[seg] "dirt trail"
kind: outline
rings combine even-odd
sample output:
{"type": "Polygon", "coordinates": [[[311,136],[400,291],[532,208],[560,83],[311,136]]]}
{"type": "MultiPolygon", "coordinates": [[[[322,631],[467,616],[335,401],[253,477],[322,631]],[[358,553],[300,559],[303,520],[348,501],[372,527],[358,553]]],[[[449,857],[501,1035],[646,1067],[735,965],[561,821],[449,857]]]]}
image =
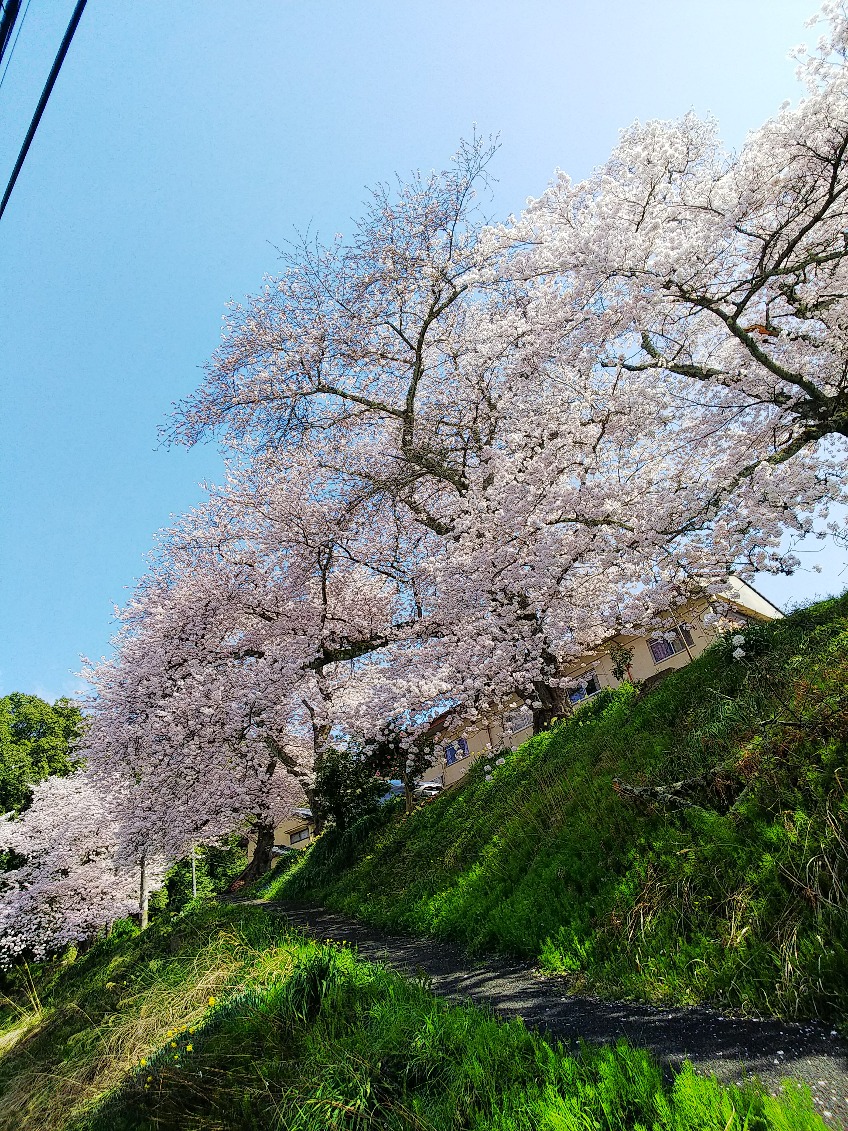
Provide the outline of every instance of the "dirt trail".
{"type": "Polygon", "coordinates": [[[799,1078],[811,1088],[816,1108],[829,1126],[848,1131],[848,1048],[830,1028],[816,1023],[787,1023],[726,1017],[706,1008],[657,1008],[633,1002],[622,1003],[565,994],[561,978],[543,975],[529,964],[499,955],[476,961],[456,946],[436,940],[386,933],[328,909],[312,905],[277,902],[264,905],[313,937],[353,944],[365,958],[382,962],[406,974],[426,977],[434,993],[455,1001],[469,999],[507,1018],[522,1017],[527,1025],[567,1042],[582,1039],[604,1044],[625,1036],[633,1045],[648,1048],[660,1061],[675,1068],[688,1058],[699,1071],[715,1074],[722,1082],[740,1081],[744,1075],[756,1075],[771,1092],[777,1092],[782,1078],[799,1078]]]}

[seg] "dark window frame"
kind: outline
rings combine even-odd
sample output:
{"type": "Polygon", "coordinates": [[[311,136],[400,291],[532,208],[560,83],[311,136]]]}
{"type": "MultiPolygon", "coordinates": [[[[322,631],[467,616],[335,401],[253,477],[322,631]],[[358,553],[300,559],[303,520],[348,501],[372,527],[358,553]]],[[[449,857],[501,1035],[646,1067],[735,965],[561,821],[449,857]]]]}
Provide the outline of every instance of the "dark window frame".
{"type": "Polygon", "coordinates": [[[689,650],[694,647],[694,640],[690,627],[683,622],[674,627],[674,637],[671,641],[665,636],[651,638],[648,642],[649,650],[656,666],[673,657],[689,650]]]}

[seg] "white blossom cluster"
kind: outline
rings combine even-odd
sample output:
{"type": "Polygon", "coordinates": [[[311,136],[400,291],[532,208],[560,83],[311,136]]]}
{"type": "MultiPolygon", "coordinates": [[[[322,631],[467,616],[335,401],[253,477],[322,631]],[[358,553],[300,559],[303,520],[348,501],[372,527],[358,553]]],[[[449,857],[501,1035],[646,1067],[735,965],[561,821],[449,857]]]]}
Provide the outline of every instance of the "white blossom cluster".
{"type": "MultiPolygon", "coordinates": [[[[139,909],[139,869],[116,864],[117,825],[87,774],[80,770],[68,777],[52,777],[34,787],[32,805],[19,816],[0,817],[0,851],[11,851],[24,862],[0,875],[0,965],[8,965],[22,954],[42,959],[46,954],[90,937],[108,924],[139,909]]],[[[161,869],[150,867],[150,891],[161,882],[161,869]]]]}

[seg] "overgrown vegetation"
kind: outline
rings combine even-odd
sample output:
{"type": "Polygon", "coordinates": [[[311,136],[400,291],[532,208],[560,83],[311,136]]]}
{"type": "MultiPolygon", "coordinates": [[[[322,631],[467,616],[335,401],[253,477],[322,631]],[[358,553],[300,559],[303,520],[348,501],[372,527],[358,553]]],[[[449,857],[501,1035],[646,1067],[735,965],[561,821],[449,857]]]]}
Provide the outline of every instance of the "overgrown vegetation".
{"type": "Polygon", "coordinates": [[[502,1023],[470,1006],[448,1007],[419,984],[359,960],[346,948],[318,944],[286,932],[281,922],[256,906],[206,907],[138,936],[131,929],[100,942],[84,957],[28,974],[24,969],[0,1013],[0,1126],[23,1131],[130,1131],[156,1129],[220,1131],[318,1131],[377,1128],[417,1131],[609,1131],[648,1127],[661,1131],[811,1131],[823,1128],[806,1091],[788,1085],[777,1100],[753,1086],[727,1089],[687,1068],[669,1081],[647,1054],[626,1046],[564,1050],[527,1031],[521,1022],[502,1023]]]}
{"type": "Polygon", "coordinates": [[[800,611],[772,625],[748,627],[744,660],[733,659],[731,641],[721,643],[643,697],[629,684],[599,695],[573,717],[525,744],[487,781],[479,764],[463,784],[405,818],[394,812],[321,839],[293,871],[266,886],[268,895],[317,900],[380,925],[457,939],[472,949],[499,948],[539,958],[547,968],[567,975],[574,989],[650,1000],[704,1002],[761,1014],[847,1018],[848,996],[848,595],[800,611]],[[689,790],[632,790],[688,780],[699,786],[689,790]],[[706,786],[696,780],[715,770],[706,786]]]}
{"type": "Polygon", "coordinates": [[[151,916],[155,921],[165,916],[178,915],[224,893],[232,882],[240,875],[247,863],[247,856],[242,837],[236,834],[231,836],[217,845],[201,845],[194,848],[194,871],[191,855],[178,862],[169,870],[163,887],[151,895],[149,903],[151,916]]]}

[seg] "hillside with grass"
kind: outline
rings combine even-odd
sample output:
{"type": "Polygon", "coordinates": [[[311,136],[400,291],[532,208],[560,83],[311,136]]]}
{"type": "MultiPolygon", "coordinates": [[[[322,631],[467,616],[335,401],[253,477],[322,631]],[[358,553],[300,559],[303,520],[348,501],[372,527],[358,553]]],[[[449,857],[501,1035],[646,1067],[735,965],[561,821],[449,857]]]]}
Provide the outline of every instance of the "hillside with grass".
{"type": "Polygon", "coordinates": [[[645,1053],[623,1044],[570,1051],[528,1031],[520,1021],[501,1022],[471,1005],[448,1006],[423,985],[359,959],[349,948],[315,942],[295,933],[261,907],[211,905],[164,921],[140,935],[129,923],[83,955],[33,969],[22,967],[5,976],[0,1008],[0,1128],[18,1131],[322,1131],[376,1127],[390,1131],[608,1131],[644,1128],[671,1131],[825,1131],[806,1090],[787,1083],[777,1098],[753,1084],[726,1088],[686,1067],[672,1077],[645,1053]]]}
{"type": "Polygon", "coordinates": [[[268,897],[315,901],[386,927],[457,940],[472,950],[498,949],[536,958],[546,969],[566,975],[569,988],[615,997],[681,1003],[705,1002],[752,1014],[802,1018],[818,1016],[846,1022],[848,1001],[848,595],[801,610],[780,622],[747,628],[744,659],[735,659],[727,639],[646,694],[627,684],[600,694],[569,719],[530,740],[487,775],[483,763],[475,765],[462,785],[406,816],[392,808],[360,821],[341,836],[328,831],[289,873],[273,876],[263,889],[268,897]]]}

